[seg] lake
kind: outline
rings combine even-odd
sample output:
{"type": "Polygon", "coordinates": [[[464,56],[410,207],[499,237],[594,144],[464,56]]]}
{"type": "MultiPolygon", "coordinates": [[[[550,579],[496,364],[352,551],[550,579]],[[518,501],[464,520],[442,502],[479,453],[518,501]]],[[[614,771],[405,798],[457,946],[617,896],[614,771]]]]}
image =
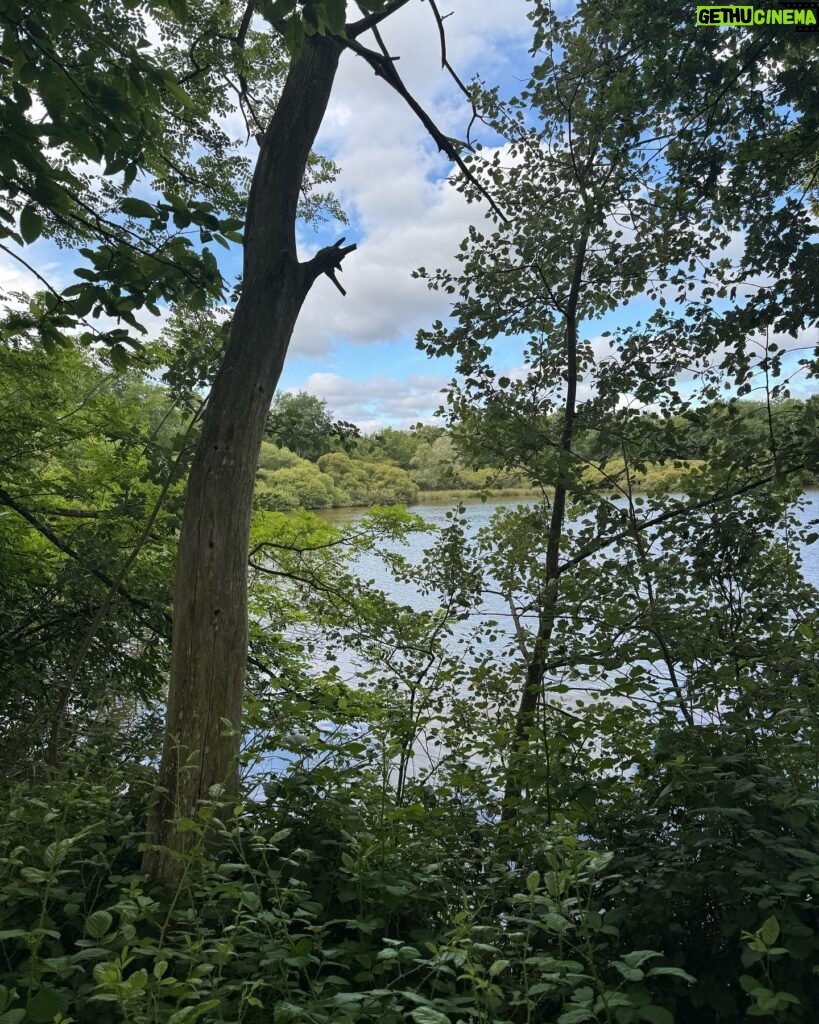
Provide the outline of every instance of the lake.
{"type": "MultiPolygon", "coordinates": [[[[382,558],[375,552],[359,557],[357,564],[362,580],[372,580],[392,598],[421,610],[432,607],[412,586],[396,582],[389,573],[382,558]]],[[[484,502],[476,500],[462,502],[472,538],[482,529],[489,526],[492,516],[498,508],[519,503],[498,496],[484,502]]],[[[427,524],[437,529],[443,528],[451,521],[447,518],[454,508],[451,504],[432,503],[410,506],[409,511],[422,517],[427,524]]],[[[803,575],[808,582],[819,588],[819,541],[809,546],[797,545],[802,564],[803,575]]],[[[419,564],[425,550],[433,541],[430,533],[418,533],[410,536],[406,545],[395,545],[394,550],[402,552],[412,563],[419,564]]],[[[811,490],[804,493],[798,515],[800,522],[806,526],[819,520],[819,490],[811,490]]],[[[321,510],[321,517],[339,525],[352,521],[366,513],[364,509],[321,510]]],[[[489,601],[482,614],[488,617],[494,611],[503,612],[504,608],[496,602],[496,608],[489,601]]]]}
{"type": "MultiPolygon", "coordinates": [[[[508,605],[498,595],[488,595],[480,606],[454,625],[447,643],[451,653],[464,651],[463,658],[467,679],[469,666],[491,651],[515,680],[510,691],[517,695],[521,669],[521,657],[515,646],[508,605]],[[464,641],[472,641],[472,654],[466,655],[464,641]],[[484,627],[493,620],[498,625],[490,630],[484,627]]],[[[354,566],[364,585],[371,581],[390,598],[417,611],[434,611],[437,607],[435,597],[423,594],[412,583],[395,581],[379,551],[372,551],[359,556],[354,566]]],[[[360,685],[364,663],[350,650],[341,648],[334,651],[331,659],[325,661],[317,648],[313,656],[315,668],[320,672],[336,665],[342,678],[355,685],[360,685]]],[[[488,526],[494,513],[509,502],[498,498],[485,501],[463,502],[467,535],[473,539],[481,529],[488,526]]],[[[411,507],[410,511],[422,517],[434,529],[444,529],[451,521],[452,505],[428,504],[411,507]]],[[[409,536],[407,543],[393,545],[414,565],[418,565],[434,538],[432,533],[419,532],[409,536]]],[[[819,587],[819,543],[806,547],[798,544],[797,553],[801,556],[803,576],[815,587],[819,587]]],[[[413,745],[414,770],[429,771],[432,762],[444,754],[438,742],[434,756],[428,742],[419,735],[413,745]]],[[[805,526],[819,520],[819,490],[807,492],[802,499],[797,519],[805,526]]],[[[361,508],[321,512],[322,518],[338,524],[347,524],[366,513],[361,508]]],[[[570,696],[557,698],[569,705],[579,695],[600,694],[607,683],[587,681],[570,696]]],[[[266,765],[291,761],[291,756],[281,752],[266,765]]],[[[643,662],[652,675],[662,678],[662,667],[643,662]]],[[[467,685],[459,692],[466,694],[467,685]]],[[[396,677],[402,677],[400,667],[396,677]]]]}

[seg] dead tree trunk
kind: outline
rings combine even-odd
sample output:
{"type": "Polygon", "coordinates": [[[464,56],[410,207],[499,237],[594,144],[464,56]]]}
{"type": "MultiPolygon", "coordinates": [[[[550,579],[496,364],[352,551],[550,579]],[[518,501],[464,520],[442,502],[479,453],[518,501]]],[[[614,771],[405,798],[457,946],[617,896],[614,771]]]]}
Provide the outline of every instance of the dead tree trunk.
{"type": "Polygon", "coordinates": [[[242,293],[234,315],[224,360],[211,391],[188,484],[176,566],[171,674],[168,694],[167,727],[158,786],[151,810],[144,869],[159,879],[174,878],[191,833],[178,830],[175,819],[194,816],[199,802],[218,784],[231,796],[238,792],[237,757],[241,738],[242,702],[247,651],[247,561],[252,500],[258,457],[268,412],[300,308],[312,284],[321,273],[332,274],[353,246],[324,249],[308,263],[298,262],[295,236],[296,210],[307,161],[328,102],[343,44],[330,36],[305,38],[303,52],[291,65],[276,111],[264,136],[250,192],[246,217],[242,293]]]}
{"type": "MultiPolygon", "coordinates": [[[[356,247],[337,244],[322,250],[309,262],[298,263],[295,238],[297,206],[308,158],[324,116],[342,49],[349,49],[364,60],[404,100],[439,147],[494,208],[493,201],[472,174],[454,141],[442,133],[406,88],[376,28],[410,1],[397,0],[347,26],[343,36],[305,36],[301,55],[292,62],[276,111],[264,136],[250,192],[245,227],[242,295],[234,316],[225,356],[211,391],[188,484],[176,568],[172,659],[165,740],[158,786],[151,806],[144,871],[169,881],[179,872],[191,833],[177,828],[176,819],[193,816],[216,784],[229,796],[238,792],[237,758],[241,740],[242,706],[247,648],[247,562],[251,507],[256,469],[266,418],[300,308],[317,276],[328,274],[334,282],[343,258],[356,247]],[[372,29],[380,49],[365,48],[357,39],[372,29]]],[[[451,71],[445,55],[442,35],[442,64],[451,71]]],[[[433,2],[439,29],[442,21],[433,2]]]]}

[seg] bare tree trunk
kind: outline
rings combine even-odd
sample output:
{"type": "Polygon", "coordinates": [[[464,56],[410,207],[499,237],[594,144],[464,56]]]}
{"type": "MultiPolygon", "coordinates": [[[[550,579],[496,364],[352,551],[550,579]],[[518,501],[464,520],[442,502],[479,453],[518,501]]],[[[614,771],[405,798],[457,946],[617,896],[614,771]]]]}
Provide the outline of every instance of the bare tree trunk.
{"type": "Polygon", "coordinates": [[[296,211],[306,163],[326,109],[342,46],[330,36],[305,38],[303,53],[291,65],[276,111],[263,138],[250,193],[245,228],[242,294],[234,315],[225,356],[209,397],[200,440],[189,477],[176,566],[171,676],[169,685],[166,734],[158,786],[150,812],[149,841],[143,868],[156,877],[169,880],[176,876],[191,833],[177,830],[175,819],[193,816],[214,785],[224,786],[226,795],[236,796],[248,634],[247,611],[247,565],[251,508],[259,452],[269,408],[301,305],[318,274],[332,271],[351,248],[329,247],[307,263],[298,263],[295,237],[296,211]]]}

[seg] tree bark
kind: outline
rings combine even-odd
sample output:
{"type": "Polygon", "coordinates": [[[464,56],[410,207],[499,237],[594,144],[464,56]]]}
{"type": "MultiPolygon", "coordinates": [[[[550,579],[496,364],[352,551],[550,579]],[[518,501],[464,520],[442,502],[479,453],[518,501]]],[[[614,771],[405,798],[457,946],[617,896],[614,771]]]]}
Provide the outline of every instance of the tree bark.
{"type": "Polygon", "coordinates": [[[224,787],[225,796],[236,796],[248,634],[247,609],[247,566],[252,499],[257,465],[266,419],[299,311],[311,286],[320,273],[330,273],[351,248],[331,247],[304,264],[297,259],[295,234],[296,210],[307,161],[327,106],[342,46],[331,37],[306,37],[302,54],[291,64],[276,111],[263,138],[249,196],[245,226],[243,281],[225,355],[209,397],[200,439],[190,472],[178,550],[174,595],[172,658],[168,697],[166,735],[157,788],[149,815],[149,844],[142,867],[154,877],[170,881],[178,875],[192,832],[178,830],[177,819],[195,817],[200,801],[208,799],[214,785],[224,787]]]}

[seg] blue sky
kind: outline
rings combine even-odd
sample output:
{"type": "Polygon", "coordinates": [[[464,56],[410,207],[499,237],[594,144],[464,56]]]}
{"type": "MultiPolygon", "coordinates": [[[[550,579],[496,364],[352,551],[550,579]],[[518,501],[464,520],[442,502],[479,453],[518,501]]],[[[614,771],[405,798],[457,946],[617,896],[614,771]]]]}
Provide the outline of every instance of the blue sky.
{"type": "MultiPolygon", "coordinates": [[[[304,388],[323,397],[337,415],[368,428],[384,423],[407,425],[428,417],[441,402],[440,390],[451,377],[452,366],[443,360],[430,360],[414,348],[416,331],[447,315],[447,301],[410,276],[418,266],[449,265],[470,223],[482,219],[484,210],[469,205],[444,180],[450,168],[407,106],[360,60],[347,53],[343,60],[317,148],[334,159],[341,169],[335,189],[351,222],[342,229],[303,229],[299,235],[305,254],[343,234],[360,248],[345,260],[342,282],[348,293],[344,299],[327,279],[318,281],[307,301],[297,327],[281,384],[283,388],[304,388]]],[[[452,0],[441,9],[455,12],[446,20],[448,57],[466,82],[479,72],[484,79],[515,89],[525,79],[531,35],[525,0],[452,0]]],[[[467,102],[441,67],[436,26],[427,3],[410,3],[382,27],[390,51],[401,56],[399,68],[408,86],[445,132],[463,138],[471,115],[467,102]]]]}
{"type": "MultiPolygon", "coordinates": [[[[305,389],[327,400],[335,415],[369,430],[386,424],[402,426],[429,419],[442,400],[441,391],[452,375],[451,362],[430,359],[415,348],[416,331],[447,315],[448,300],[411,277],[415,267],[454,266],[454,255],[470,224],[481,221],[485,210],[467,203],[445,180],[450,167],[404,102],[358,58],[348,53],[344,55],[316,149],[335,160],[341,169],[334,188],[351,221],[347,225],[301,226],[298,236],[303,257],[343,234],[359,248],[345,260],[342,281],[348,294],[343,298],[328,279],[319,279],[308,298],[297,326],[279,389],[305,389]]],[[[448,57],[466,82],[476,74],[514,93],[527,81],[531,33],[525,0],[451,0],[441,8],[454,13],[446,20],[448,57]]],[[[428,4],[414,0],[384,24],[383,35],[390,50],[401,58],[398,66],[408,87],[446,133],[462,138],[471,115],[467,102],[440,65],[437,29],[428,4]]],[[[67,285],[77,257],[40,240],[23,253],[28,261],[57,284],[67,285]]],[[[0,260],[0,291],[37,287],[22,267],[3,256],[0,260]]],[[[239,252],[221,258],[226,275],[232,276],[239,269],[239,252]]],[[[618,323],[616,316],[591,327],[595,336],[618,323]]],[[[511,350],[507,366],[499,355],[498,372],[513,372],[516,361],[511,350]]],[[[236,137],[244,137],[244,123],[237,117],[228,126],[236,137]]],[[[628,306],[629,318],[646,312],[639,303],[628,306]]],[[[255,157],[256,142],[250,142],[250,156],[255,157]]]]}
{"type": "MultiPolygon", "coordinates": [[[[279,389],[306,389],[324,398],[337,415],[370,430],[384,424],[406,425],[429,418],[441,401],[440,389],[451,377],[451,367],[429,360],[415,348],[415,332],[447,313],[447,303],[410,276],[415,267],[448,264],[471,221],[482,218],[481,210],[469,206],[444,180],[450,168],[406,104],[357,57],[345,53],[316,149],[338,162],[341,171],[334,189],[351,221],[347,225],[303,226],[298,233],[303,257],[343,234],[359,249],[345,260],[342,281],[348,293],[345,299],[325,277],[317,282],[305,305],[291,347],[279,389]]],[[[513,87],[524,78],[530,37],[526,0],[444,0],[441,11],[454,14],[446,19],[448,57],[466,82],[479,70],[484,79],[513,87]]],[[[471,115],[467,102],[441,67],[437,28],[429,4],[414,0],[381,27],[389,48],[401,58],[399,67],[406,84],[446,133],[463,138],[471,115]]],[[[56,288],[66,287],[82,259],[42,238],[20,254],[56,288]]],[[[22,264],[0,252],[0,292],[21,291],[31,293],[42,286],[22,264]]],[[[212,245],[227,277],[233,278],[240,267],[240,252],[228,254],[212,245]]],[[[244,122],[236,115],[225,123],[234,138],[245,138],[244,122]]],[[[150,198],[137,180],[133,193],[150,198]]],[[[253,160],[257,145],[252,139],[247,150],[253,160]]]]}

